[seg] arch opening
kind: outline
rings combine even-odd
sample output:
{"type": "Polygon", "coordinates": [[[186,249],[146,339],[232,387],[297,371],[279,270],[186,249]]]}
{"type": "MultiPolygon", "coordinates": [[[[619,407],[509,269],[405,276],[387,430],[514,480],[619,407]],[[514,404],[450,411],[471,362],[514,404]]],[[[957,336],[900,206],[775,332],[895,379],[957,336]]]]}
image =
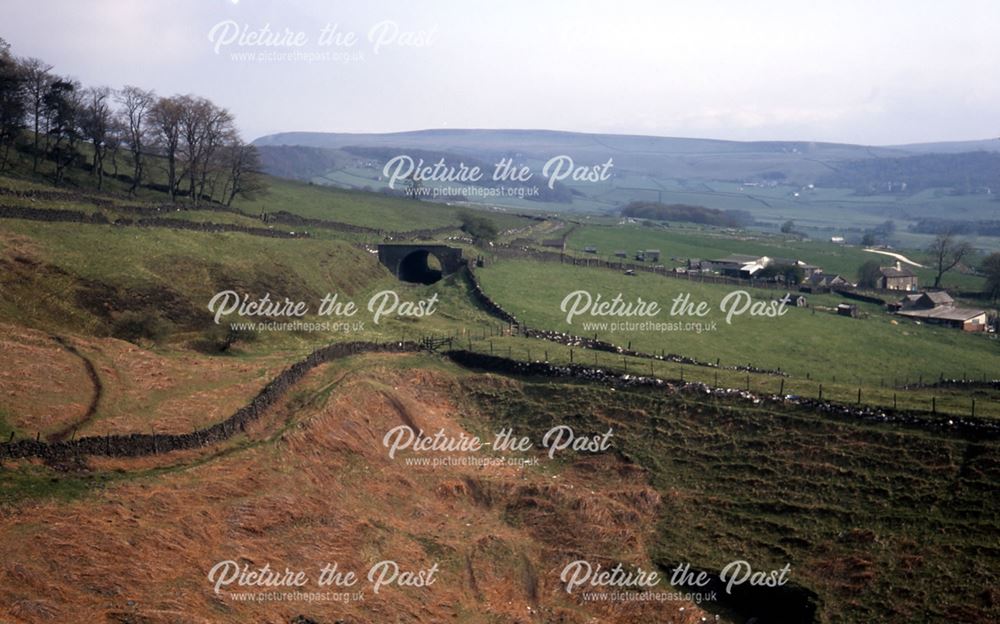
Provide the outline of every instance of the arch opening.
{"type": "Polygon", "coordinates": [[[407,282],[423,284],[431,284],[441,280],[443,273],[442,262],[433,254],[426,250],[421,249],[412,252],[404,257],[400,262],[398,272],[399,279],[407,282]]]}

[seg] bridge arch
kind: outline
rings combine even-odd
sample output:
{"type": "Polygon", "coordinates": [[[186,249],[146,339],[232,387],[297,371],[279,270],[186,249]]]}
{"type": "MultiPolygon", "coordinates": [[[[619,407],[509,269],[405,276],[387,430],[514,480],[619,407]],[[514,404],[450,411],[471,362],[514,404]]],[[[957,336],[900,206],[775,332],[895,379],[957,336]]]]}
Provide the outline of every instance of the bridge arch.
{"type": "Polygon", "coordinates": [[[460,269],[464,264],[461,249],[439,244],[420,245],[416,244],[379,244],[378,249],[379,260],[400,280],[412,283],[431,284],[460,269]]]}

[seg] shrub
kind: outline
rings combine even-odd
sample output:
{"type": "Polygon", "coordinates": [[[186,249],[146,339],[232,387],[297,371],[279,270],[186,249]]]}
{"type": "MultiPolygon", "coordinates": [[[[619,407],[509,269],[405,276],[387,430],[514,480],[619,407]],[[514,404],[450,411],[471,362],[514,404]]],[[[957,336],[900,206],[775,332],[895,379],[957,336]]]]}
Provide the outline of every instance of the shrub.
{"type": "Polygon", "coordinates": [[[166,336],[169,332],[169,324],[157,312],[148,309],[137,311],[129,310],[121,313],[112,321],[111,336],[135,343],[145,340],[157,342],[166,336]]]}

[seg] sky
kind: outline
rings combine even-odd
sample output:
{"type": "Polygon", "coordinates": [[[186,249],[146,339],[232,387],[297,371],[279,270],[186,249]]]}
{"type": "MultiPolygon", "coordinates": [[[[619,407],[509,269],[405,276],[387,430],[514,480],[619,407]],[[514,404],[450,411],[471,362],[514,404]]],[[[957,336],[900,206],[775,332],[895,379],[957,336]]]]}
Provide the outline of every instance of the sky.
{"type": "Polygon", "coordinates": [[[439,128],[522,128],[745,140],[816,140],[881,145],[1000,137],[1000,3],[993,0],[753,0],[480,1],[476,0],[369,1],[183,0],[3,0],[0,34],[17,55],[39,57],[86,85],[139,85],[163,95],[194,92],[232,110],[246,139],[282,131],[383,132],[439,128]]]}

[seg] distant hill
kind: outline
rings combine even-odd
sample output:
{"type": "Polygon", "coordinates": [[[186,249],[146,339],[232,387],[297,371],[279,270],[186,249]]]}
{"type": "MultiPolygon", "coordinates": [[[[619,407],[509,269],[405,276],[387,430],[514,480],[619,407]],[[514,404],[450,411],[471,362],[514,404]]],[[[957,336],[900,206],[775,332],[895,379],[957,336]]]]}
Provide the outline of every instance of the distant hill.
{"type": "Polygon", "coordinates": [[[614,159],[610,179],[598,183],[564,181],[566,187],[527,201],[516,198],[482,198],[473,193],[450,194],[446,199],[526,209],[543,201],[555,209],[615,215],[631,201],[697,205],[723,211],[747,211],[760,226],[776,228],[789,218],[820,235],[847,227],[868,227],[892,218],[905,227],[945,211],[963,220],[998,220],[996,190],[1000,183],[995,172],[1000,170],[1000,139],[887,146],[801,141],[745,141],[568,132],[547,130],[437,129],[406,132],[365,134],[357,133],[286,132],[256,139],[267,173],[345,188],[377,191],[385,188],[383,165],[393,156],[405,154],[431,162],[443,157],[448,165],[477,163],[488,167],[505,157],[538,173],[553,156],[571,156],[575,165],[592,166],[614,159]]]}
{"type": "Polygon", "coordinates": [[[745,180],[774,178],[806,184],[837,169],[836,163],[863,160],[933,154],[951,154],[986,150],[1000,152],[1000,140],[935,143],[884,147],[808,141],[758,141],[748,142],[707,139],[584,133],[541,130],[437,129],[406,132],[365,134],[351,133],[292,132],[267,135],[253,141],[264,153],[267,172],[282,176],[297,170],[296,178],[323,168],[325,161],[331,157],[329,152],[279,149],[288,147],[339,150],[347,148],[379,148],[400,153],[410,149],[446,153],[492,162],[508,156],[528,162],[541,162],[565,153],[581,164],[597,164],[613,157],[616,171],[687,180],[745,180]],[[315,163],[305,163],[310,154],[315,163]]]}
{"type": "Polygon", "coordinates": [[[827,171],[826,162],[879,156],[905,156],[908,152],[895,148],[881,148],[831,143],[776,141],[747,142],[631,135],[595,134],[541,130],[511,130],[449,129],[377,134],[290,132],[261,137],[254,142],[258,147],[297,146],[331,149],[350,147],[374,147],[451,152],[494,162],[501,157],[512,157],[530,161],[545,161],[557,155],[569,155],[582,164],[601,163],[612,157],[618,170],[668,177],[735,180],[756,177],[774,170],[783,172],[786,177],[810,178],[827,171]]]}

